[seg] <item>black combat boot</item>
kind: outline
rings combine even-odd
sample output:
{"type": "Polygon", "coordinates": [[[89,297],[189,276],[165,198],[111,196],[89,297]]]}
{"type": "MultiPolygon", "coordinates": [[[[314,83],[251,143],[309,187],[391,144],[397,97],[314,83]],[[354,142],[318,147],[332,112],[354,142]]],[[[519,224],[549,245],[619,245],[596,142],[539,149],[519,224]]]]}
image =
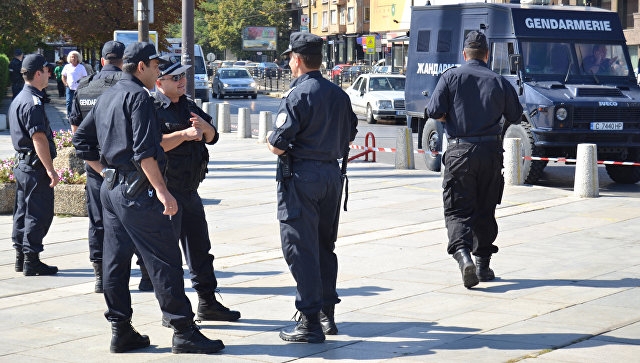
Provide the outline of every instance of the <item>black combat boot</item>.
{"type": "Polygon", "coordinates": [[[462,275],[463,283],[466,288],[471,288],[479,283],[478,278],[476,274],[476,268],[471,258],[470,252],[468,248],[463,247],[457,250],[453,255],[454,259],[458,262],[460,270],[462,275]]]}
{"type": "Polygon", "coordinates": [[[112,328],[112,336],[110,348],[110,353],[121,353],[137,349],[148,347],[150,343],[149,337],[146,335],[142,335],[135,330],[132,326],[130,320],[124,320],[126,321],[115,322],[111,322],[112,328]]]}
{"type": "Polygon", "coordinates": [[[493,270],[489,267],[490,263],[491,256],[476,256],[476,274],[479,280],[484,282],[486,281],[490,281],[495,279],[495,275],[493,270]]]}
{"type": "Polygon", "coordinates": [[[241,316],[240,312],[231,310],[216,300],[214,293],[204,293],[202,294],[198,293],[198,303],[197,316],[199,320],[218,321],[237,321],[241,316]]]}
{"type": "Polygon", "coordinates": [[[93,262],[94,273],[96,278],[95,283],[95,287],[94,289],[95,293],[103,293],[103,279],[102,266],[102,262],[100,261],[96,261],[98,262],[93,262]]]}
{"type": "Polygon", "coordinates": [[[50,266],[40,261],[38,253],[25,253],[25,258],[23,268],[23,273],[25,276],[48,275],[53,275],[58,272],[58,268],[55,266],[50,266]]]}
{"type": "Polygon", "coordinates": [[[16,250],[16,254],[15,269],[16,272],[23,272],[24,258],[24,253],[20,251],[16,250]]]}
{"type": "Polygon", "coordinates": [[[339,332],[334,318],[335,305],[331,305],[329,306],[324,306],[319,313],[319,319],[322,326],[322,329],[325,335],[335,335],[339,332]]]}
{"type": "Polygon", "coordinates": [[[148,291],[153,291],[154,289],[147,270],[145,266],[146,265],[141,264],[139,267],[141,272],[141,279],[139,285],[139,290],[147,292],[148,291]]]}
{"type": "Polygon", "coordinates": [[[319,318],[319,314],[313,314],[308,316],[302,313],[301,312],[298,321],[295,327],[290,330],[282,330],[279,335],[282,340],[296,342],[321,343],[325,341],[325,335],[319,318]]]}
{"type": "Polygon", "coordinates": [[[174,354],[183,353],[198,353],[202,354],[215,353],[225,348],[224,343],[220,340],[212,340],[203,335],[200,331],[200,328],[191,320],[187,321],[173,323],[171,326],[174,330],[174,333],[172,341],[172,351],[174,354]]]}

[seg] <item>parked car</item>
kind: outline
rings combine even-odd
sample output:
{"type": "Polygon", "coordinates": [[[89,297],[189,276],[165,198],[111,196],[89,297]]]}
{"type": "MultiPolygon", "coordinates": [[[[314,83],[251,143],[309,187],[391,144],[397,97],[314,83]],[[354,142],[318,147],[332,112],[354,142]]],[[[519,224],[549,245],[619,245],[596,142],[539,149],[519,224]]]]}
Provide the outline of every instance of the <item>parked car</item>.
{"type": "Polygon", "coordinates": [[[263,77],[278,77],[281,73],[281,69],[276,63],[270,62],[262,62],[264,63],[259,63],[256,68],[258,72],[258,76],[263,77]]]}
{"type": "Polygon", "coordinates": [[[251,75],[255,77],[257,76],[257,67],[259,63],[255,62],[248,62],[248,63],[244,65],[244,68],[248,70],[251,75]]]}
{"type": "Polygon", "coordinates": [[[342,71],[342,74],[345,79],[354,80],[355,80],[359,75],[368,73],[371,71],[371,67],[366,65],[355,65],[357,66],[352,66],[342,71]]]}
{"type": "Polygon", "coordinates": [[[234,62],[232,61],[223,61],[220,66],[220,68],[233,67],[234,62]]]}
{"type": "Polygon", "coordinates": [[[346,91],[350,98],[353,110],[356,114],[365,115],[367,123],[372,124],[382,119],[402,120],[406,122],[406,116],[404,92],[405,86],[405,76],[401,75],[371,74],[365,74],[358,77],[356,80],[346,91]]]}
{"type": "Polygon", "coordinates": [[[251,62],[250,61],[246,61],[238,60],[240,61],[236,61],[233,63],[233,67],[243,67],[247,64],[251,62]]]}
{"type": "Polygon", "coordinates": [[[350,68],[351,66],[347,64],[338,64],[332,68],[329,74],[331,76],[338,76],[344,71],[350,68]]]}
{"type": "Polygon", "coordinates": [[[226,96],[239,96],[250,97],[254,99],[257,98],[257,85],[255,81],[248,71],[244,68],[236,67],[220,68],[212,81],[212,94],[222,100],[226,96]]]}
{"type": "Polygon", "coordinates": [[[389,74],[393,73],[393,70],[391,66],[378,66],[374,68],[372,73],[389,74]]]}

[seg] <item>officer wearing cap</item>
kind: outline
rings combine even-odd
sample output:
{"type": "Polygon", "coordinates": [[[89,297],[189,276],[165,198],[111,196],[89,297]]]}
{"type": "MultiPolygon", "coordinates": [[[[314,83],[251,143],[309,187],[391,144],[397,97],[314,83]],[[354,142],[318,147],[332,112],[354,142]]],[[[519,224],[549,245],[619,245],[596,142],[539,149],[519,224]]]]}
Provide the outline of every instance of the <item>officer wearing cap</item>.
{"type": "Polygon", "coordinates": [[[174,353],[213,353],[225,348],[221,341],[206,338],[192,320],[194,315],[184,289],[181,255],[170,218],[177,213],[177,202],[167,189],[163,177],[166,158],[160,145],[161,135],[149,89],[153,87],[159,73],[158,66],[161,61],[153,43],[135,42],[125,48],[123,74],[119,82],[105,91],[77,129],[73,139],[77,155],[86,160],[94,170],[102,170],[104,181],[101,187],[101,197],[105,230],[103,252],[104,294],[108,309],[105,316],[112,326],[111,352],[123,352],[149,346],[149,338],[138,333],[131,325],[131,299],[128,285],[131,259],[135,247],[142,256],[148,269],[163,316],[174,330],[172,349],[174,353]]]}
{"type": "Polygon", "coordinates": [[[240,313],[229,309],[216,300],[214,293],[218,286],[213,267],[214,256],[210,254],[211,244],[203,205],[197,189],[208,170],[209,155],[206,144],[213,145],[218,141],[219,136],[216,129],[211,123],[212,117],[199,108],[185,93],[186,79],[186,71],[191,65],[181,65],[178,58],[164,55],[166,62],[160,65],[160,75],[156,82],[155,105],[160,128],[163,134],[161,145],[166,153],[168,162],[166,175],[167,179],[167,187],[178,203],[178,212],[172,219],[176,233],[179,237],[184,254],[191,273],[192,284],[198,295],[198,306],[197,315],[199,320],[234,321],[240,319],[240,313]]]}
{"type": "Polygon", "coordinates": [[[334,306],[340,302],[336,291],[337,259],[334,250],[337,232],[342,186],[342,174],[337,160],[348,155],[350,141],[354,140],[357,130],[357,118],[353,112],[348,95],[339,87],[323,78],[319,70],[322,60],[322,39],[312,33],[291,33],[289,47],[282,55],[289,55],[292,74],[296,77],[281,103],[273,130],[268,136],[268,149],[279,157],[277,180],[278,209],[277,214],[280,224],[280,232],[283,254],[297,285],[296,308],[301,314],[297,325],[291,330],[280,331],[281,340],[318,343],[325,340],[325,334],[338,334],[334,319],[334,306]]]}
{"type": "Polygon", "coordinates": [[[430,117],[444,123],[449,142],[443,159],[445,167],[443,185],[444,214],[449,238],[447,250],[458,262],[464,286],[468,288],[476,285],[481,281],[488,281],[496,278],[489,266],[491,255],[498,251],[498,247],[493,244],[497,236],[498,228],[495,217],[496,204],[500,204],[504,185],[504,179],[501,172],[503,165],[503,154],[501,134],[501,118],[510,123],[518,122],[522,115],[522,108],[515,90],[507,80],[487,67],[489,52],[485,35],[479,31],[470,31],[465,39],[463,53],[466,64],[449,70],[442,74],[427,105],[427,112],[430,117]],[[476,258],[476,267],[471,258],[471,252],[476,258]]]}
{"type": "Polygon", "coordinates": [[[41,54],[31,54],[24,57],[20,71],[25,83],[22,89],[13,100],[9,108],[9,120],[12,143],[17,155],[18,163],[14,170],[16,185],[16,192],[14,208],[12,238],[16,254],[15,272],[23,272],[25,276],[57,274],[58,269],[54,266],[49,266],[39,260],[39,253],[43,251],[43,239],[52,223],[54,211],[54,196],[53,187],[58,184],[59,178],[53,166],[53,159],[57,156],[51,128],[43,104],[43,89],[47,87],[50,65],[41,54]]]}
{"type": "Polygon", "coordinates": [[[19,49],[15,49],[14,54],[14,58],[10,61],[9,66],[9,76],[12,88],[12,99],[14,99],[22,89],[25,83],[23,79],[21,70],[22,68],[22,62],[24,57],[23,52],[19,49]]]}

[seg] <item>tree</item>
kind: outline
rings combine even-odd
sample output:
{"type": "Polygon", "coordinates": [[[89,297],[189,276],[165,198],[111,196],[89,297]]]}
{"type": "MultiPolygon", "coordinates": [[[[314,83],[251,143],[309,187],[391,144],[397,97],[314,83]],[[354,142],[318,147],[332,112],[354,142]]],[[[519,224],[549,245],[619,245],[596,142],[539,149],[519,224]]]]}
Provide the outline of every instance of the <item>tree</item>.
{"type": "Polygon", "coordinates": [[[30,52],[42,45],[43,41],[44,30],[37,16],[33,11],[37,6],[32,0],[0,0],[0,53],[5,53],[11,60],[14,48],[20,48],[26,53],[30,52]]]}

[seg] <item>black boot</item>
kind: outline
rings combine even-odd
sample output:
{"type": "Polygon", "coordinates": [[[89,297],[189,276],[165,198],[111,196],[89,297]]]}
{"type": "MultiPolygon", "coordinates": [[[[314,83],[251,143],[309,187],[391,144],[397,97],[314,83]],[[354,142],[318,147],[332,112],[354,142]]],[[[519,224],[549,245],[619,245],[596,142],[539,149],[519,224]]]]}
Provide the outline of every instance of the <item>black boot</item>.
{"type": "Polygon", "coordinates": [[[468,248],[462,248],[458,249],[454,254],[453,257],[458,262],[460,270],[462,274],[463,283],[466,288],[471,288],[479,283],[478,278],[476,274],[476,268],[471,258],[470,252],[468,248]]]}
{"type": "Polygon", "coordinates": [[[495,279],[495,275],[493,270],[489,267],[490,263],[491,256],[476,256],[476,274],[479,280],[484,282],[486,281],[490,281],[495,279]]]}
{"type": "Polygon", "coordinates": [[[153,291],[154,289],[147,270],[145,266],[146,265],[141,264],[139,267],[141,272],[141,279],[139,285],[139,290],[142,291],[153,291]]]}
{"type": "Polygon", "coordinates": [[[103,293],[103,281],[102,266],[102,262],[100,261],[96,261],[98,262],[93,262],[94,273],[96,278],[95,283],[95,287],[94,289],[95,293],[103,293]]]}
{"type": "Polygon", "coordinates": [[[16,272],[23,272],[24,258],[24,256],[23,252],[16,250],[16,254],[15,269],[16,272]]]}
{"type": "Polygon", "coordinates": [[[198,293],[198,303],[197,316],[199,320],[218,321],[237,321],[241,316],[240,312],[231,310],[216,300],[214,293],[202,294],[198,293]]]}
{"type": "Polygon", "coordinates": [[[335,305],[329,306],[324,306],[319,313],[319,319],[322,326],[322,329],[325,335],[335,335],[339,332],[334,318],[335,305]]]}
{"type": "Polygon", "coordinates": [[[279,335],[282,340],[296,342],[321,343],[325,341],[325,335],[319,319],[319,314],[313,314],[308,316],[300,312],[300,316],[295,327],[290,330],[282,330],[279,335]]]}
{"type": "Polygon", "coordinates": [[[50,266],[40,261],[38,253],[25,253],[25,258],[23,268],[23,273],[25,276],[48,275],[53,275],[58,272],[58,268],[55,266],[50,266]]]}
{"type": "Polygon", "coordinates": [[[187,321],[183,322],[175,323],[171,326],[174,330],[174,333],[172,341],[172,351],[174,354],[183,353],[198,353],[202,354],[215,353],[225,348],[224,343],[220,340],[212,340],[203,335],[200,331],[200,328],[192,321],[187,321]]]}
{"type": "Polygon", "coordinates": [[[112,322],[112,336],[110,348],[110,353],[123,353],[132,350],[144,348],[150,346],[150,341],[148,336],[139,334],[132,326],[130,320],[118,322],[112,322]]]}

